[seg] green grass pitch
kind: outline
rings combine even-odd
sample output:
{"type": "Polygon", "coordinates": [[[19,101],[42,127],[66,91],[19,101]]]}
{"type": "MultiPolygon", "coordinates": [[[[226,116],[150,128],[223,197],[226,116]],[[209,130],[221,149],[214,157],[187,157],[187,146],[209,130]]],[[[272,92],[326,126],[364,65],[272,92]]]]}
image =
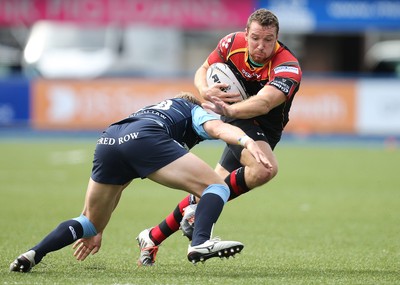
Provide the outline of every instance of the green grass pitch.
{"type": "MultiPolygon", "coordinates": [[[[20,141],[0,140],[0,179],[1,183],[0,214],[0,284],[249,284],[400,284],[400,150],[358,145],[325,145],[297,143],[282,143],[275,151],[280,164],[280,172],[272,182],[227,204],[213,233],[224,239],[238,240],[246,244],[243,252],[234,259],[212,259],[195,266],[188,262],[186,256],[188,242],[178,231],[160,247],[155,267],[139,268],[135,265],[138,253],[135,237],[143,229],[159,223],[187,193],[165,188],[147,180],[137,180],[126,190],[104,234],[102,247],[99,253],[82,262],[73,259],[71,246],[50,254],[28,274],[9,273],[9,265],[16,256],[35,244],[62,221],[79,215],[82,209],[86,185],[90,174],[95,138],[91,140],[20,141]]],[[[193,150],[213,167],[219,158],[223,145],[219,143],[204,143],[193,150]]]]}

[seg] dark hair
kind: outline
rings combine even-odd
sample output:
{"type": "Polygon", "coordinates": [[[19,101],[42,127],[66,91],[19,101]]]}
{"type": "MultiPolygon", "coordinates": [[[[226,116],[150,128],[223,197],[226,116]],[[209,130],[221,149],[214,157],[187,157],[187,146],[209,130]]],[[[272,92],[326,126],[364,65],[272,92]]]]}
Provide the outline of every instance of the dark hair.
{"type": "Polygon", "coordinates": [[[189,92],[183,92],[183,90],[180,94],[175,97],[176,98],[181,98],[186,100],[197,105],[201,106],[201,102],[192,94],[189,92]]]}
{"type": "Polygon", "coordinates": [[[246,28],[249,29],[252,22],[254,22],[254,21],[258,23],[262,26],[271,26],[276,27],[277,36],[279,32],[279,21],[276,15],[270,11],[264,8],[262,8],[255,11],[250,15],[248,19],[246,28]]]}

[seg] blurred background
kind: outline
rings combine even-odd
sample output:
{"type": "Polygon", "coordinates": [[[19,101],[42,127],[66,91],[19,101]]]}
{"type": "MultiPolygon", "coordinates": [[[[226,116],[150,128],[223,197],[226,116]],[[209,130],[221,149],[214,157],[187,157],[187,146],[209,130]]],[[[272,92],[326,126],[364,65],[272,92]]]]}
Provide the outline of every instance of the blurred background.
{"type": "Polygon", "coordinates": [[[30,130],[95,131],[103,129],[110,123],[143,106],[174,95],[183,90],[196,92],[192,83],[194,73],[223,36],[234,31],[244,30],[248,16],[256,9],[262,7],[272,10],[280,20],[280,39],[297,55],[303,68],[304,78],[299,92],[295,99],[286,134],[303,137],[335,135],[377,137],[393,142],[400,137],[400,0],[267,0],[263,1],[249,0],[72,0],[0,0],[0,130],[30,130]]]}

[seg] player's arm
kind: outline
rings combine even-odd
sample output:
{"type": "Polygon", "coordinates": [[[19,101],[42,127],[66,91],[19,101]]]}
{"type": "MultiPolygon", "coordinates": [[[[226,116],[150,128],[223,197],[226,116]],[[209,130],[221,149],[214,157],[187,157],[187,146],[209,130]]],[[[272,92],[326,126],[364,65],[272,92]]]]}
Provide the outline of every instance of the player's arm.
{"type": "Polygon", "coordinates": [[[242,101],[235,104],[229,105],[219,98],[215,96],[211,97],[210,101],[214,104],[204,103],[202,107],[209,109],[218,114],[223,115],[234,118],[244,119],[253,118],[257,116],[266,114],[272,109],[276,107],[285,102],[287,98],[283,92],[275,87],[270,85],[266,85],[254,96],[249,97],[247,100],[242,101]]]}
{"type": "Polygon", "coordinates": [[[196,96],[201,100],[199,101],[204,102],[206,95],[209,90],[208,85],[206,80],[206,76],[207,70],[209,67],[207,60],[197,69],[195,73],[194,80],[194,84],[198,91],[200,96],[196,96]]]}
{"type": "Polygon", "coordinates": [[[246,135],[242,130],[237,127],[223,122],[218,118],[215,115],[207,113],[204,109],[199,106],[192,109],[192,127],[201,138],[206,140],[209,139],[219,139],[224,141],[229,144],[238,144],[246,148],[257,161],[260,162],[269,168],[272,166],[263,152],[253,139],[246,135]]]}
{"type": "Polygon", "coordinates": [[[266,167],[271,168],[272,166],[267,158],[263,152],[259,147],[255,141],[249,137],[239,128],[235,126],[225,123],[218,119],[213,120],[209,120],[204,123],[203,126],[204,131],[212,138],[216,139],[220,139],[231,145],[237,144],[241,145],[249,151],[256,160],[256,161],[265,165],[266,167]]]}
{"type": "Polygon", "coordinates": [[[204,109],[199,106],[192,109],[192,126],[198,135],[203,139],[220,139],[224,141],[229,144],[237,144],[241,145],[249,151],[255,158],[259,162],[263,163],[267,167],[273,167],[270,163],[267,158],[259,147],[254,140],[249,137],[239,128],[235,126],[225,123],[215,116],[215,115],[207,113],[204,109]]]}
{"type": "MultiPolygon", "coordinates": [[[[236,145],[234,144],[239,144],[238,139],[247,135],[239,128],[235,126],[228,124],[227,124],[222,121],[218,119],[214,119],[216,120],[210,120],[204,123],[203,126],[204,129],[211,138],[216,139],[220,139],[229,144],[236,145]]],[[[249,144],[252,140],[251,138],[248,140],[249,144]]]]}
{"type": "Polygon", "coordinates": [[[239,93],[231,93],[223,92],[220,88],[226,88],[230,85],[223,83],[216,83],[211,86],[208,86],[206,78],[208,69],[210,65],[209,64],[207,59],[197,70],[195,74],[194,80],[194,84],[200,94],[195,96],[202,102],[209,101],[212,97],[216,97],[223,101],[227,103],[235,103],[240,101],[241,97],[239,93]]]}

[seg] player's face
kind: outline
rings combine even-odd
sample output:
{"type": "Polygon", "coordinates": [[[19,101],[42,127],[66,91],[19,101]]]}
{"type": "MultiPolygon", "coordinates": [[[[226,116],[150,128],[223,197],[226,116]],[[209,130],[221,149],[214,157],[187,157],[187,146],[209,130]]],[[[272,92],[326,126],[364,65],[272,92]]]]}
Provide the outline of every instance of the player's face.
{"type": "Polygon", "coordinates": [[[275,46],[277,39],[276,27],[270,26],[265,27],[256,22],[252,22],[249,27],[246,31],[246,39],[248,43],[248,48],[251,59],[257,63],[264,64],[274,52],[275,46]]]}

